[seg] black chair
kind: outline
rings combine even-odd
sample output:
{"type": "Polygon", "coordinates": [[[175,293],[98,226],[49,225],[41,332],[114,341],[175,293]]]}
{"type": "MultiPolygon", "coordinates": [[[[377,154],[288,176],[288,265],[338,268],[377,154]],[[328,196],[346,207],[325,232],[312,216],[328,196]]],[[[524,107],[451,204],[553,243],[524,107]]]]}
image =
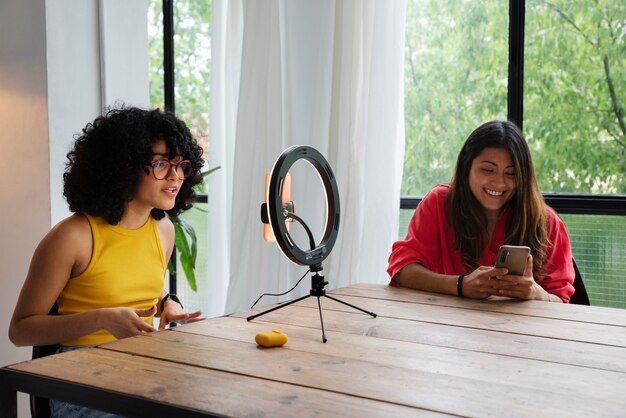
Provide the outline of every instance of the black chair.
{"type": "Polygon", "coordinates": [[[590,305],[589,298],[580,272],[574,259],[572,259],[574,269],[575,273],[575,279],[573,285],[576,292],[571,296],[570,301],[571,304],[590,305]]]}
{"type": "MultiPolygon", "coordinates": [[[[30,394],[30,404],[31,416],[34,418],[49,418],[51,414],[49,402],[49,399],[30,394]]],[[[54,345],[38,346],[33,346],[32,354],[32,358],[35,359],[55,354],[60,347],[60,344],[52,344],[54,345]]],[[[50,310],[49,315],[58,315],[58,305],[55,303],[50,310]]]]}

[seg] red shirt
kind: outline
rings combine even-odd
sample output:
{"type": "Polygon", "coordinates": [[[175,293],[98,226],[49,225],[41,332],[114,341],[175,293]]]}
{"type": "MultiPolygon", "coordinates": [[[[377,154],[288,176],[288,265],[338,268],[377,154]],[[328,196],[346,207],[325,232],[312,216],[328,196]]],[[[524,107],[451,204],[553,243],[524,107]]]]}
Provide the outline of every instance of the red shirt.
{"type": "MultiPolygon", "coordinates": [[[[394,242],[389,260],[388,273],[391,277],[390,285],[395,285],[394,276],[406,265],[414,263],[419,264],[436,273],[451,275],[468,274],[462,262],[460,252],[454,249],[455,240],[454,233],[448,225],[445,213],[445,197],[449,189],[449,185],[439,185],[432,189],[423,199],[416,209],[409,225],[405,240],[394,242]]],[[[575,276],[569,239],[565,226],[554,210],[546,206],[548,217],[548,233],[551,244],[546,250],[546,261],[543,266],[546,273],[544,279],[537,279],[537,283],[548,292],[559,297],[565,302],[569,302],[570,297],[574,292],[573,282],[575,276]]],[[[479,262],[484,266],[493,266],[500,246],[506,244],[505,237],[507,226],[511,216],[510,206],[506,206],[502,211],[497,221],[490,245],[486,245],[479,262]]]]}

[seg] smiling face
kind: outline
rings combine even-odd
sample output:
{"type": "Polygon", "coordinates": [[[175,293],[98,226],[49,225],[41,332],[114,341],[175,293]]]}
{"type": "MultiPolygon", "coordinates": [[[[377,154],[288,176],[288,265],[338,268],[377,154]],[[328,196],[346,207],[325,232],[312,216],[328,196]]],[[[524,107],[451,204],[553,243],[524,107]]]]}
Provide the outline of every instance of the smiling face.
{"type": "Polygon", "coordinates": [[[511,158],[509,151],[501,148],[485,148],[481,153],[476,156],[472,162],[469,174],[469,185],[473,195],[480,202],[488,216],[491,215],[497,216],[504,205],[515,195],[516,189],[516,171],[511,158]]]}

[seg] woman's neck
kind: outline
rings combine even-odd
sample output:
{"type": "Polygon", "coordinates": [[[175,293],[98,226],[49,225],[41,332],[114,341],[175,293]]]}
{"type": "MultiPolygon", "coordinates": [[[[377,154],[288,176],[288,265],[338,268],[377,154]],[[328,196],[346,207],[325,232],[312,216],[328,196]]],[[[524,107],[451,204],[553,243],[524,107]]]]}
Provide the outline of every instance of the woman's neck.
{"type": "Polygon", "coordinates": [[[487,233],[488,244],[491,245],[492,238],[500,213],[500,211],[486,211],[485,213],[487,220],[487,229],[486,233],[487,233]]]}
{"type": "Polygon", "coordinates": [[[138,210],[131,205],[126,208],[125,212],[117,226],[125,229],[132,230],[139,229],[145,224],[148,219],[150,215],[150,210],[138,210]]]}

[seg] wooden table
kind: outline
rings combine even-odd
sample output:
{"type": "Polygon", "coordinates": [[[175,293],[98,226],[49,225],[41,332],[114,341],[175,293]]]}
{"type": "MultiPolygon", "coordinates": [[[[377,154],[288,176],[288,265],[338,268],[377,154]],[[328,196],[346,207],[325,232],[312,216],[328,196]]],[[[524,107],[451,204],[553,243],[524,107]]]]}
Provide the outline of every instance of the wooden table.
{"type": "Polygon", "coordinates": [[[245,318],[260,309],[118,341],[95,348],[75,351],[4,367],[0,372],[0,417],[15,416],[16,390],[50,396],[130,416],[174,417],[210,415],[287,417],[328,416],[376,416],[387,417],[433,415],[489,416],[626,416],[626,310],[504,299],[480,301],[377,285],[355,285],[330,292],[335,297],[378,314],[376,319],[327,298],[321,298],[328,343],[322,343],[317,299],[313,297],[247,322],[245,318]],[[281,348],[259,348],[253,340],[256,333],[277,328],[289,335],[289,342],[281,348]]]}

